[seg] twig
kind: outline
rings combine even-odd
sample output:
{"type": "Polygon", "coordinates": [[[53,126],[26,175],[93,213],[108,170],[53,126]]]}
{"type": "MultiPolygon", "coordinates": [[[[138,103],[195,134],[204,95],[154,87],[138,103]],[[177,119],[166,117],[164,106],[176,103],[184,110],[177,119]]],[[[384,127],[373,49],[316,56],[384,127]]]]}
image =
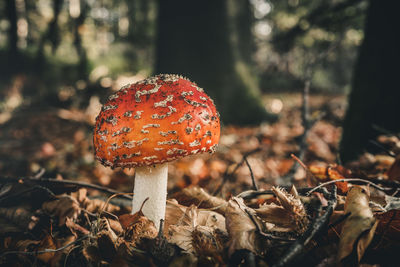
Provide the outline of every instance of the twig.
{"type": "Polygon", "coordinates": [[[158,237],[160,238],[164,236],[163,234],[164,228],[163,230],[164,226],[164,219],[160,219],[160,224],[159,228],[158,237]]]}
{"type": "Polygon", "coordinates": [[[0,255],[0,258],[2,258],[8,255],[13,254],[18,254],[33,255],[31,256],[48,253],[53,253],[61,251],[75,244],[76,244],[89,237],[89,235],[85,235],[72,242],[69,243],[59,248],[55,249],[46,249],[39,251],[9,251],[5,252],[0,255]]]}
{"type": "Polygon", "coordinates": [[[314,192],[320,188],[328,185],[333,183],[340,182],[359,182],[368,184],[374,187],[379,190],[384,191],[392,190],[392,188],[384,188],[370,181],[364,179],[356,178],[345,178],[343,179],[339,179],[326,182],[319,185],[307,192],[307,195],[309,195],[314,192]]]}
{"type": "MultiPolygon", "coordinates": [[[[315,68],[315,64],[324,59],[334,50],[339,46],[341,40],[339,39],[338,41],[330,45],[329,48],[310,59],[308,63],[306,63],[304,74],[304,85],[302,93],[302,108],[301,113],[302,123],[304,130],[302,134],[300,139],[299,150],[299,157],[300,161],[303,161],[306,152],[308,148],[307,139],[309,132],[315,123],[320,120],[322,116],[313,120],[310,119],[309,97],[312,78],[314,74],[315,68]]],[[[282,185],[289,185],[293,180],[293,176],[296,172],[299,166],[299,162],[295,162],[292,166],[287,175],[281,177],[280,181],[282,185]]]]}
{"type": "Polygon", "coordinates": [[[212,193],[213,196],[217,195],[222,189],[224,185],[227,181],[239,168],[244,162],[247,157],[251,155],[260,151],[262,150],[259,147],[255,149],[248,152],[243,155],[242,160],[238,163],[236,165],[234,169],[228,175],[228,169],[230,168],[227,168],[223,176],[223,180],[216,190],[212,193]]]}
{"type": "Polygon", "coordinates": [[[368,181],[374,182],[377,183],[390,187],[396,188],[400,188],[400,183],[398,181],[392,180],[387,180],[383,178],[379,177],[373,178],[369,178],[365,177],[367,178],[362,178],[368,181]]]}
{"type": "MultiPolygon", "coordinates": [[[[123,195],[133,195],[133,193],[118,193],[111,195],[104,204],[101,208],[100,212],[99,213],[99,217],[103,214],[101,213],[106,213],[111,215],[112,216],[117,218],[117,219],[119,218],[115,215],[106,211],[107,207],[108,207],[109,203],[113,198],[123,195]]],[[[149,199],[147,197],[144,202],[145,202],[149,199]]]]}
{"type": "MultiPolygon", "coordinates": [[[[249,199],[263,195],[275,195],[273,191],[271,190],[262,190],[260,191],[249,190],[242,192],[235,196],[245,199],[249,199]]],[[[309,187],[305,187],[303,188],[298,188],[297,190],[300,195],[304,195],[313,188],[309,187]]],[[[286,186],[282,186],[286,191],[290,191],[290,188],[292,187],[286,186]]]]}
{"type": "Polygon", "coordinates": [[[371,143],[372,144],[383,151],[388,155],[392,157],[396,157],[396,154],[392,151],[386,148],[381,144],[377,142],[374,140],[368,140],[370,144],[371,143]]]}
{"type": "MultiPolygon", "coordinates": [[[[325,193],[326,197],[328,201],[328,205],[326,209],[324,214],[320,216],[316,215],[314,220],[308,227],[304,234],[291,245],[287,251],[279,261],[272,265],[276,267],[279,266],[287,266],[297,258],[303,250],[306,245],[320,233],[324,230],[325,226],[329,223],[329,219],[335,208],[337,203],[336,196],[336,186],[335,186],[330,194],[325,193]]],[[[322,206],[322,202],[320,206],[322,206]]]]}
{"type": "Polygon", "coordinates": [[[387,129],[382,127],[382,126],[376,124],[372,124],[372,128],[379,132],[383,134],[396,136],[396,137],[400,139],[400,133],[396,133],[391,131],[387,129]]]}
{"type": "Polygon", "coordinates": [[[247,159],[248,158],[244,158],[244,160],[250,172],[252,182],[253,188],[256,191],[258,191],[258,187],[255,181],[255,178],[251,167],[247,159]]]}
{"type": "Polygon", "coordinates": [[[45,169],[44,168],[40,168],[38,172],[32,177],[37,179],[40,178],[44,175],[45,171],[45,169]]]}
{"type": "Polygon", "coordinates": [[[0,203],[3,204],[8,200],[11,201],[14,199],[17,199],[21,197],[22,196],[26,196],[28,193],[33,192],[36,190],[41,191],[46,194],[50,197],[55,197],[55,194],[49,189],[43,186],[39,185],[36,185],[34,186],[21,191],[9,194],[4,195],[6,196],[0,197],[0,203]]]}
{"type": "Polygon", "coordinates": [[[132,197],[125,195],[121,192],[105,187],[98,185],[82,182],[78,181],[66,180],[61,180],[53,178],[38,178],[24,177],[17,179],[19,178],[5,177],[0,177],[0,184],[9,183],[18,183],[37,184],[45,186],[54,186],[59,185],[70,186],[83,187],[93,189],[109,194],[121,194],[120,197],[132,200],[132,197]]]}

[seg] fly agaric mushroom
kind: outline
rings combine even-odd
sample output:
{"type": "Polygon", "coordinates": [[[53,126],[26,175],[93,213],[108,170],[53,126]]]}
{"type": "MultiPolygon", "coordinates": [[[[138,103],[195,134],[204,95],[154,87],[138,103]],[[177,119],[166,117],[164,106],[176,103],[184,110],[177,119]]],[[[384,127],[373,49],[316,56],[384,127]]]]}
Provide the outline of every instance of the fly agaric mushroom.
{"type": "Polygon", "coordinates": [[[212,100],[204,93],[203,89],[182,76],[165,74],[161,74],[123,87],[117,92],[108,98],[96,120],[94,136],[95,157],[104,165],[113,168],[117,167],[128,168],[135,167],[134,196],[132,206],[132,213],[138,212],[145,198],[149,198],[141,211],[158,227],[160,219],[164,219],[165,213],[167,189],[168,161],[203,152],[214,153],[220,136],[220,122],[219,115],[212,100]]]}

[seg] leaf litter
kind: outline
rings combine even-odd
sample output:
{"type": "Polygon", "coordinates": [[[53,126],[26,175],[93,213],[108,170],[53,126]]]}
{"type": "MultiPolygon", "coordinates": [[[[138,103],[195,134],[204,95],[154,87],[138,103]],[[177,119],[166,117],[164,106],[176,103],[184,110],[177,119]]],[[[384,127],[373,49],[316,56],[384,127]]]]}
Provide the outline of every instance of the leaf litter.
{"type": "Polygon", "coordinates": [[[9,149],[2,150],[0,157],[9,159],[10,165],[0,164],[0,249],[0,264],[10,264],[47,266],[92,265],[130,266],[159,265],[202,265],[217,266],[247,264],[282,266],[296,263],[309,266],[326,266],[384,263],[394,255],[389,253],[400,244],[399,152],[400,142],[398,135],[380,135],[376,141],[393,153],[364,154],[357,160],[343,167],[335,163],[341,129],[328,120],[320,120],[313,125],[307,138],[308,146],[304,159],[306,169],[298,168],[291,179],[296,186],[286,187],[276,186],[281,178],[291,171],[294,161],[289,155],[299,153],[298,138],[302,133],[300,110],[294,107],[282,114],[281,120],[274,124],[243,128],[228,126],[224,128],[219,151],[213,156],[203,155],[197,158],[184,159],[171,164],[166,216],[160,230],[140,212],[131,215],[129,197],[114,193],[130,191],[129,178],[135,173],[131,170],[118,170],[113,172],[94,163],[90,139],[90,126],[93,122],[92,118],[77,120],[49,111],[31,120],[10,120],[0,135],[0,140],[9,140],[9,149]],[[56,177],[57,183],[42,178],[41,167],[46,171],[44,177],[56,177]],[[36,145],[34,133],[41,135],[42,142],[36,145]],[[32,128],[43,125],[44,129],[32,132],[32,128]],[[63,126],[64,132],[51,130],[63,126]],[[24,145],[30,142],[35,145],[28,148],[24,145]],[[11,181],[6,175],[17,177],[11,181]],[[74,178],[79,179],[80,183],[74,183],[74,178]],[[60,126],[48,127],[49,123],[60,126]],[[367,186],[372,183],[380,186],[367,186]]]}

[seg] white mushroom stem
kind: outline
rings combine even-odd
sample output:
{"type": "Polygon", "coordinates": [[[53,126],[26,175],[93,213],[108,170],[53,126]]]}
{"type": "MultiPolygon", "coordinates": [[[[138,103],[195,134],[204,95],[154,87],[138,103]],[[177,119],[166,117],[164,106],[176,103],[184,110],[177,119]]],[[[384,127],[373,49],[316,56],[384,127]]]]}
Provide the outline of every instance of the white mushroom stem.
{"type": "Polygon", "coordinates": [[[136,168],[135,174],[134,191],[132,206],[132,214],[138,212],[146,198],[149,198],[144,205],[142,209],[143,214],[148,218],[153,221],[157,229],[159,228],[160,220],[165,218],[166,201],[167,191],[168,167],[168,162],[163,164],[158,164],[154,166],[145,166],[136,168]]]}

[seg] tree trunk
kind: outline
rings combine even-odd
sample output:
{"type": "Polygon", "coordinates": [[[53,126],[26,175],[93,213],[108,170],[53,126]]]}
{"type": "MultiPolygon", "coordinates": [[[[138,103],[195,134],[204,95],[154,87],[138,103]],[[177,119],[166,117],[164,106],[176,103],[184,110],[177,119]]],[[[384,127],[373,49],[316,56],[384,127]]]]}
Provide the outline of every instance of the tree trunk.
{"type": "Polygon", "coordinates": [[[17,46],[18,39],[17,30],[17,13],[15,0],[6,0],[6,15],[10,24],[8,31],[8,50],[10,61],[8,62],[14,62],[17,58],[18,51],[17,46]]]}
{"type": "Polygon", "coordinates": [[[165,1],[159,0],[158,31],[158,38],[156,48],[156,64],[155,69],[157,73],[174,73],[183,75],[198,83],[215,101],[224,123],[247,124],[258,123],[269,118],[255,91],[250,89],[251,77],[244,75],[247,71],[239,72],[244,69],[245,64],[239,64],[235,58],[234,46],[231,41],[231,29],[228,18],[228,8],[226,0],[208,0],[198,1],[176,0],[165,1]]]}
{"type": "Polygon", "coordinates": [[[384,3],[378,0],[371,0],[367,15],[367,19],[365,29],[365,37],[362,46],[360,47],[358,60],[356,63],[353,81],[353,88],[349,100],[349,105],[343,126],[344,130],[341,142],[340,150],[342,159],[345,162],[354,159],[366,149],[373,149],[369,144],[369,140],[374,140],[379,133],[373,126],[376,125],[389,131],[396,132],[400,132],[400,118],[399,114],[400,94],[398,75],[400,56],[400,42],[398,36],[398,11],[400,6],[398,1],[388,1],[384,3]]]}
{"type": "Polygon", "coordinates": [[[82,44],[82,38],[79,29],[84,23],[89,7],[85,0],[80,0],[80,8],[81,12],[79,16],[73,21],[74,45],[76,50],[79,57],[78,68],[78,75],[80,79],[82,79],[86,80],[88,76],[88,63],[87,54],[85,49],[82,44]]]}
{"type": "Polygon", "coordinates": [[[248,64],[254,64],[252,57],[255,50],[255,46],[254,37],[252,32],[252,28],[255,20],[253,13],[252,7],[249,0],[235,0],[234,3],[237,10],[237,18],[235,22],[238,34],[238,47],[240,56],[243,61],[248,64]]]}

